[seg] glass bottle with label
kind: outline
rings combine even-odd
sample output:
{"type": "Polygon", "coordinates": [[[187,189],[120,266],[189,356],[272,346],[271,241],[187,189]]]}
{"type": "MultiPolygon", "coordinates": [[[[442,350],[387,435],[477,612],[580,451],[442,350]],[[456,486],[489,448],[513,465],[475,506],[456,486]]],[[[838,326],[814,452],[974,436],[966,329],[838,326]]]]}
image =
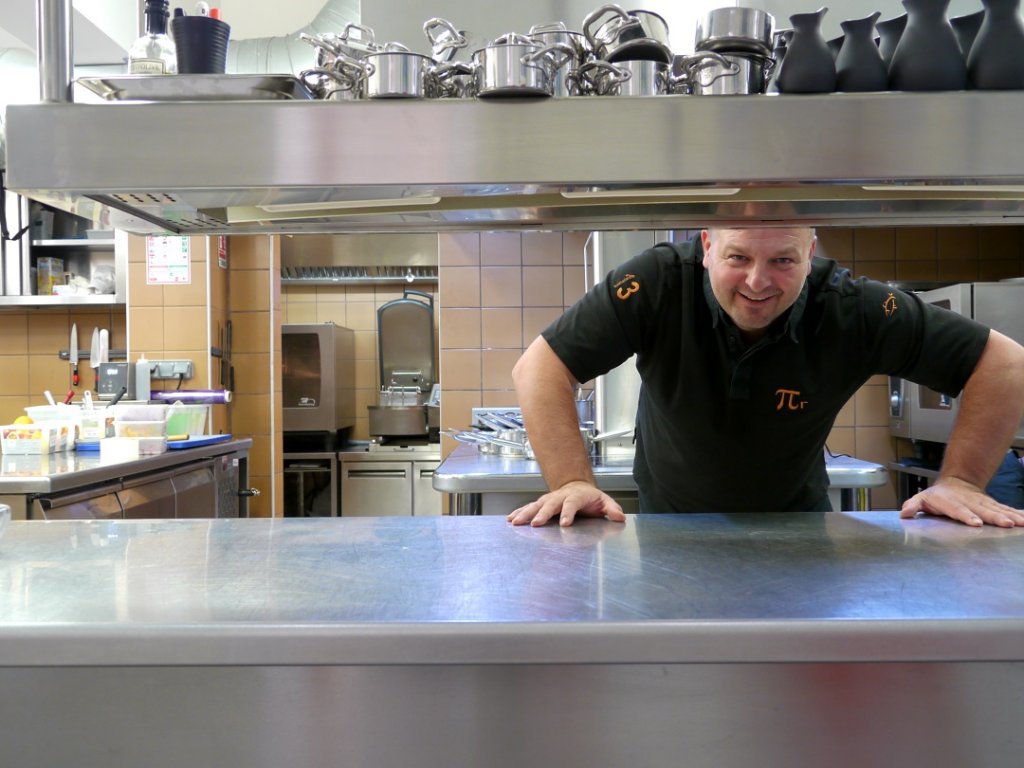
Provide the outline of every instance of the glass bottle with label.
{"type": "Polygon", "coordinates": [[[131,46],[128,53],[128,74],[137,74],[156,75],[177,73],[177,55],[174,42],[167,33],[169,0],[146,0],[145,11],[145,19],[146,33],[131,46]]]}

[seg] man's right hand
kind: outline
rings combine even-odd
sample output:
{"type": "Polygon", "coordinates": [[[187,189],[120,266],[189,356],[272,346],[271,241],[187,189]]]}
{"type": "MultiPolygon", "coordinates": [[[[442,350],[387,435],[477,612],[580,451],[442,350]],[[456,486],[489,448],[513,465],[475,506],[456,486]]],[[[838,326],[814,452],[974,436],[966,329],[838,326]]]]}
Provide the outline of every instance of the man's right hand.
{"type": "Polygon", "coordinates": [[[514,525],[542,526],[557,515],[560,526],[571,526],[577,515],[592,517],[602,517],[615,522],[625,522],[626,518],[621,506],[609,496],[588,482],[580,481],[572,481],[546,494],[537,500],[515,510],[507,516],[507,520],[514,525]]]}

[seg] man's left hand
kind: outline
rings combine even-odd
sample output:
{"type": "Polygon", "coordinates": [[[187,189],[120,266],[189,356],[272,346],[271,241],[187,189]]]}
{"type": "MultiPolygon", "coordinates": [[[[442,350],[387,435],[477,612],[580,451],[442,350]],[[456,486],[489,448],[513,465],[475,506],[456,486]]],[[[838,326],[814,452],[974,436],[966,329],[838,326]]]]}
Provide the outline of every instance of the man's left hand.
{"type": "Polygon", "coordinates": [[[1024,510],[1016,510],[993,499],[976,486],[968,482],[955,478],[944,478],[907,500],[903,505],[900,512],[901,518],[911,518],[920,513],[945,516],[971,526],[979,527],[986,524],[1007,528],[1024,525],[1024,510]]]}

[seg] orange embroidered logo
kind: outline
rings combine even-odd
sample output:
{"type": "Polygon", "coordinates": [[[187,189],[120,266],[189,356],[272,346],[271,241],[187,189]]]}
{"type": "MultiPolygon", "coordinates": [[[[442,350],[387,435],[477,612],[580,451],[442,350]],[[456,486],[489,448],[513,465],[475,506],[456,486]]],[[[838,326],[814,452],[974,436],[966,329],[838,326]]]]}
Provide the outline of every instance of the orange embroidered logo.
{"type": "Polygon", "coordinates": [[[635,279],[635,275],[631,274],[627,274],[622,280],[615,284],[616,292],[616,296],[621,300],[625,300],[640,290],[640,285],[635,279]]]}
{"type": "Polygon", "coordinates": [[[886,317],[891,317],[896,312],[898,307],[894,293],[890,292],[883,303],[883,310],[886,317]]]}
{"type": "Polygon", "coordinates": [[[801,395],[800,391],[780,388],[775,393],[778,397],[778,401],[776,407],[777,412],[784,409],[791,411],[802,410],[807,405],[807,401],[799,399],[801,395]]]}

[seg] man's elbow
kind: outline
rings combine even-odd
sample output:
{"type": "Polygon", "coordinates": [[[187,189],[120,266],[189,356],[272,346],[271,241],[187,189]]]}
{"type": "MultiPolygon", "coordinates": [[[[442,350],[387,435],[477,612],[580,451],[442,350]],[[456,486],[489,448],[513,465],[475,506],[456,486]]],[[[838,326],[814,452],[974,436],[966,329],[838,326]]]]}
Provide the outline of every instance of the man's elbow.
{"type": "Polygon", "coordinates": [[[524,352],[514,366],[512,372],[512,381],[517,392],[522,392],[525,387],[537,382],[554,383],[566,382],[570,386],[574,381],[572,375],[542,336],[538,336],[524,352]]]}

